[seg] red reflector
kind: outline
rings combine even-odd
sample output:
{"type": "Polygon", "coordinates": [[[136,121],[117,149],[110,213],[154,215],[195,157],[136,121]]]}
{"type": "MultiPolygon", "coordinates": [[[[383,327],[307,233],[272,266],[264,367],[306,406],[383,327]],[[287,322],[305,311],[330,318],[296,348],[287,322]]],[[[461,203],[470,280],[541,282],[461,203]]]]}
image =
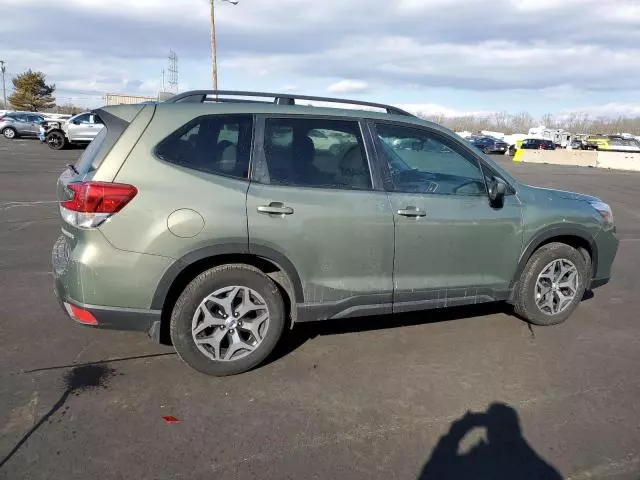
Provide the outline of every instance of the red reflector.
{"type": "Polygon", "coordinates": [[[74,183],[68,184],[67,188],[73,192],[73,197],[69,200],[61,202],[61,206],[69,210],[78,212],[95,213],[115,213],[121,210],[137,193],[137,189],[133,186],[125,184],[102,182],[93,182],[74,183]]]}
{"type": "Polygon", "coordinates": [[[88,311],[75,306],[70,304],[70,308],[73,316],[76,320],[82,323],[92,325],[98,325],[97,321],[93,314],[88,311]]]}

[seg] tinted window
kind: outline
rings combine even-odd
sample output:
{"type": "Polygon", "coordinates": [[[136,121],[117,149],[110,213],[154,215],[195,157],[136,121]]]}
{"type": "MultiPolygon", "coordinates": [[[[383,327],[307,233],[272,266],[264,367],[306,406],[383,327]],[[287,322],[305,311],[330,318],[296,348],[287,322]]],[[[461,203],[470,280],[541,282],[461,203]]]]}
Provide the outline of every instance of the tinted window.
{"type": "Polygon", "coordinates": [[[88,114],[84,114],[77,117],[73,120],[73,123],[78,124],[87,124],[91,123],[90,118],[91,116],[88,114]]]}
{"type": "Polygon", "coordinates": [[[248,178],[249,162],[251,148],[252,128],[252,115],[210,115],[196,118],[173,133],[159,144],[155,150],[156,156],[165,161],[196,170],[239,178],[248,178]]]}
{"type": "Polygon", "coordinates": [[[295,119],[266,119],[264,140],[267,172],[262,172],[258,180],[269,183],[310,187],[357,189],[371,189],[371,177],[358,122],[337,120],[297,118],[295,119]]]}
{"type": "Polygon", "coordinates": [[[418,128],[383,124],[376,124],[377,132],[382,148],[382,152],[388,167],[390,190],[399,192],[469,195],[485,194],[486,189],[482,173],[475,158],[454,141],[418,128]]]}

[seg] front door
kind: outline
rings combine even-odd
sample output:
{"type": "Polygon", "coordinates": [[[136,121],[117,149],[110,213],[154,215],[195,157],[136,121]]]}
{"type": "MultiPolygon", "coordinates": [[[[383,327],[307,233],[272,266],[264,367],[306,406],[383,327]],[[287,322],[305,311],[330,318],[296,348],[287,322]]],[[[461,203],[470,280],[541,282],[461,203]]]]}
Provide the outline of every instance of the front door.
{"type": "Polygon", "coordinates": [[[68,124],[68,136],[70,141],[90,141],[95,135],[91,134],[94,126],[91,119],[92,114],[87,113],[78,116],[68,124]]]}
{"type": "Polygon", "coordinates": [[[296,116],[287,118],[258,118],[257,143],[253,158],[252,178],[247,197],[247,209],[250,251],[258,255],[274,252],[291,266],[299,277],[302,298],[298,297],[298,320],[347,317],[376,313],[390,313],[392,300],[393,240],[394,232],[393,217],[387,195],[372,179],[369,160],[358,121],[296,116]]]}
{"type": "Polygon", "coordinates": [[[500,208],[493,207],[488,200],[484,171],[475,155],[459,141],[442,132],[414,126],[385,123],[378,123],[375,127],[378,149],[395,220],[394,312],[430,306],[444,306],[500,299],[505,296],[515,270],[521,249],[522,234],[521,221],[521,206],[515,195],[508,195],[500,208]]]}

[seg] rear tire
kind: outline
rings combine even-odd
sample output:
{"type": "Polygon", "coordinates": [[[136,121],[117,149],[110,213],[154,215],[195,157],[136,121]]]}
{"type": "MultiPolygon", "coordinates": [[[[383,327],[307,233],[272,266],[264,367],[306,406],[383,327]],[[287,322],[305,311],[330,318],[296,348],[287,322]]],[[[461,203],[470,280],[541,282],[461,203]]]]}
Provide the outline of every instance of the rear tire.
{"type": "Polygon", "coordinates": [[[10,127],[6,127],[2,132],[5,137],[6,138],[11,140],[16,138],[18,137],[17,132],[14,128],[10,127]]]}
{"type": "Polygon", "coordinates": [[[45,140],[50,149],[57,150],[61,150],[67,147],[68,143],[64,134],[58,131],[48,133],[45,137],[45,140]]]}
{"type": "Polygon", "coordinates": [[[566,244],[555,242],[543,246],[533,253],[527,264],[517,285],[514,306],[514,310],[518,315],[531,323],[543,326],[561,323],[570,316],[582,299],[585,291],[590,271],[590,266],[582,253],[566,244]]]}
{"type": "Polygon", "coordinates": [[[208,270],[199,275],[187,286],[178,299],[172,311],[170,326],[171,339],[178,354],[187,364],[204,374],[215,376],[233,375],[250,370],[265,360],[275,347],[282,334],[285,321],[285,307],[280,293],[274,282],[257,268],[242,264],[229,264],[208,270]]]}

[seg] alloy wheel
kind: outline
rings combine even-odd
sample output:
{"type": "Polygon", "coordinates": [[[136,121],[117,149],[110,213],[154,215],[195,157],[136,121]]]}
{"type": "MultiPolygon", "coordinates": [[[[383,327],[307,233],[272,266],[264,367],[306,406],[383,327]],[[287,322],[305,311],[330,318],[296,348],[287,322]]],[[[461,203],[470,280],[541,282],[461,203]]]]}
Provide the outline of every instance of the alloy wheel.
{"type": "Polygon", "coordinates": [[[579,281],[579,275],[578,270],[572,262],[566,259],[557,259],[546,265],[538,276],[535,287],[535,299],[538,309],[543,313],[547,315],[555,315],[565,310],[572,302],[577,294],[579,281]]]}
{"type": "Polygon", "coordinates": [[[217,290],[202,300],[197,308],[192,320],[192,337],[199,351],[212,360],[219,361],[235,361],[247,356],[257,349],[262,342],[269,327],[269,310],[262,296],[253,289],[242,286],[228,286],[217,290]]]}

